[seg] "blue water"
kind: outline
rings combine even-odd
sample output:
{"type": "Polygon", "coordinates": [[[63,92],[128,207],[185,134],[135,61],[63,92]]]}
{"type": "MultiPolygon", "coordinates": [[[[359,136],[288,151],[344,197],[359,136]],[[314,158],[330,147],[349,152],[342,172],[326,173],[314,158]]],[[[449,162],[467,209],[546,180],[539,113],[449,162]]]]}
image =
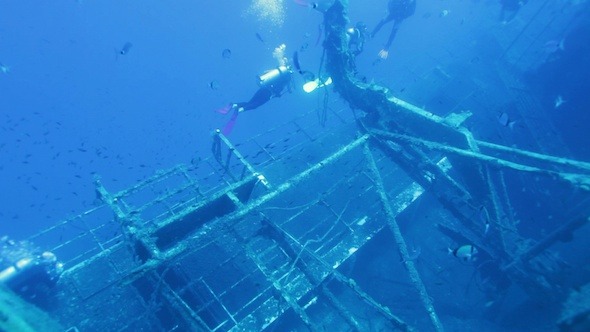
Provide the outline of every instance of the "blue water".
{"type": "MultiPolygon", "coordinates": [[[[322,55],[321,14],[290,1],[217,0],[213,1],[139,1],[90,0],[20,1],[0,0],[0,63],[5,67],[0,73],[0,234],[19,240],[91,207],[96,199],[93,181],[98,175],[109,190],[122,190],[157,171],[196,158],[210,157],[211,131],[224,126],[228,118],[214,111],[232,102],[247,100],[256,91],[256,76],[277,65],[271,53],[280,43],[286,43],[288,55],[297,50],[303,67],[317,73],[322,55]]],[[[478,138],[538,151],[541,147],[527,136],[523,123],[533,124],[540,113],[553,124],[551,153],[590,162],[590,20],[586,1],[529,2],[506,25],[499,21],[500,4],[490,0],[418,1],[416,13],[402,24],[386,61],[377,61],[377,54],[386,40],[392,25],[387,25],[372,39],[367,41],[364,52],[357,59],[357,69],[366,79],[391,88],[395,95],[441,116],[468,108],[474,113],[470,127],[478,138]],[[512,130],[497,122],[499,115],[514,106],[508,96],[513,87],[504,87],[495,74],[497,66],[509,67],[518,73],[520,88],[539,101],[540,108],[531,109],[529,114],[517,114],[512,130]],[[477,81],[481,89],[475,89],[479,102],[464,106],[461,99],[473,89],[469,84],[442,87],[433,83],[446,77],[464,75],[466,82],[477,81]],[[555,108],[558,96],[566,102],[555,108]]],[[[241,116],[230,136],[237,143],[301,115],[317,106],[319,94],[307,94],[298,88],[291,93],[241,116]]],[[[386,0],[351,0],[350,21],[365,21],[370,31],[385,14],[386,0]]],[[[536,238],[552,229],[553,221],[546,216],[559,213],[542,208],[532,213],[523,232],[536,238]]],[[[525,209],[532,203],[527,195],[512,195],[514,207],[525,209]]],[[[545,188],[533,188],[528,191],[542,192],[545,188]]],[[[296,76],[297,88],[304,82],[296,76]]],[[[584,263],[588,258],[575,256],[584,263]]]]}

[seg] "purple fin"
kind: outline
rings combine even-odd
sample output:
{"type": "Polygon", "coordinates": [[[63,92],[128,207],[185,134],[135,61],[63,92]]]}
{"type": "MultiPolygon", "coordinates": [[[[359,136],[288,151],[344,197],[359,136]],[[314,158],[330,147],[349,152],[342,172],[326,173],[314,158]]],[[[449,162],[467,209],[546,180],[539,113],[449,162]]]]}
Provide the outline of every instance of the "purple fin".
{"type": "Polygon", "coordinates": [[[234,126],[236,122],[239,112],[236,111],[232,116],[231,118],[222,130],[223,135],[229,135],[233,129],[234,126]]]}
{"type": "Polygon", "coordinates": [[[220,109],[218,109],[215,111],[221,114],[227,114],[232,108],[232,104],[229,104],[224,107],[220,109]]]}

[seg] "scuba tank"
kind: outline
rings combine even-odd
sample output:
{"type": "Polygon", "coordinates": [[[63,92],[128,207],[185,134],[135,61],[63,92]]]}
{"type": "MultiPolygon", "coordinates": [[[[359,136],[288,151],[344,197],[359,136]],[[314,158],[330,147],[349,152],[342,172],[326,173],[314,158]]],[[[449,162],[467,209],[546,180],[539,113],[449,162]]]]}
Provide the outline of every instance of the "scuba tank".
{"type": "Polygon", "coordinates": [[[291,72],[289,68],[285,66],[280,66],[276,68],[268,71],[263,74],[258,76],[258,85],[261,87],[267,87],[272,88],[281,81],[285,74],[289,75],[291,72]]]}

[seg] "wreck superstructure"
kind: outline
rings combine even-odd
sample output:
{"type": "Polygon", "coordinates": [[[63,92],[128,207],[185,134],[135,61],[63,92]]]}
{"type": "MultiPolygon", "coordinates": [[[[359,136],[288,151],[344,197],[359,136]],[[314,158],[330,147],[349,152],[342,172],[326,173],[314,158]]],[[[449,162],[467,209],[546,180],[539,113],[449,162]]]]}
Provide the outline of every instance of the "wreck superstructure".
{"type": "MultiPolygon", "coordinates": [[[[338,1],[325,13],[327,69],[339,94],[358,112],[343,109],[330,114],[333,120],[326,128],[317,123],[314,111],[237,145],[217,131],[212,137],[212,157],[161,171],[127,189],[113,193],[97,179],[96,190],[101,204],[36,235],[30,241],[52,244],[53,251],[67,266],[46,308],[49,316],[71,331],[115,330],[126,331],[146,330],[245,331],[270,330],[403,330],[445,330],[446,317],[438,311],[449,301],[437,287],[446,253],[431,251],[418,258],[407,238],[407,214],[426,209],[436,218],[418,226],[426,232],[438,234],[432,246],[471,243],[478,248],[481,261],[468,267],[487,278],[481,296],[489,301],[483,309],[504,305],[500,299],[512,286],[534,301],[563,301],[569,291],[564,275],[583,271],[582,267],[571,267],[550,248],[573,234],[589,221],[590,164],[584,162],[526,150],[476,139],[463,123],[472,115],[467,111],[440,116],[397,98],[386,88],[357,81],[352,73],[351,55],[347,53],[344,32],[347,25],[346,1],[338,1]],[[537,181],[538,176],[572,192],[570,205],[550,233],[539,240],[521,233],[510,200],[511,184],[505,179],[517,176],[525,183],[537,181]],[[396,266],[404,285],[389,284],[390,291],[379,290],[356,269],[380,274],[379,268],[362,260],[378,252],[374,260],[396,266]],[[389,296],[391,291],[405,294],[403,302],[389,296]],[[393,240],[383,248],[383,236],[393,240]]],[[[589,313],[581,308],[581,318],[589,313]]]]}

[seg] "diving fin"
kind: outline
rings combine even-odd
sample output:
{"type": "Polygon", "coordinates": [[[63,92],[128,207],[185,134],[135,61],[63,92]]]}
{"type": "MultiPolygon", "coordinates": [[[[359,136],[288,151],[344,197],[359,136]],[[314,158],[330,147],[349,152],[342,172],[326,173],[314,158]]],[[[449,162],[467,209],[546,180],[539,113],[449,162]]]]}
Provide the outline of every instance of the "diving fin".
{"type": "Polygon", "coordinates": [[[303,85],[303,90],[308,93],[310,93],[314,91],[319,88],[330,85],[332,82],[331,76],[326,79],[322,83],[319,78],[316,79],[308,82],[303,85]]]}

